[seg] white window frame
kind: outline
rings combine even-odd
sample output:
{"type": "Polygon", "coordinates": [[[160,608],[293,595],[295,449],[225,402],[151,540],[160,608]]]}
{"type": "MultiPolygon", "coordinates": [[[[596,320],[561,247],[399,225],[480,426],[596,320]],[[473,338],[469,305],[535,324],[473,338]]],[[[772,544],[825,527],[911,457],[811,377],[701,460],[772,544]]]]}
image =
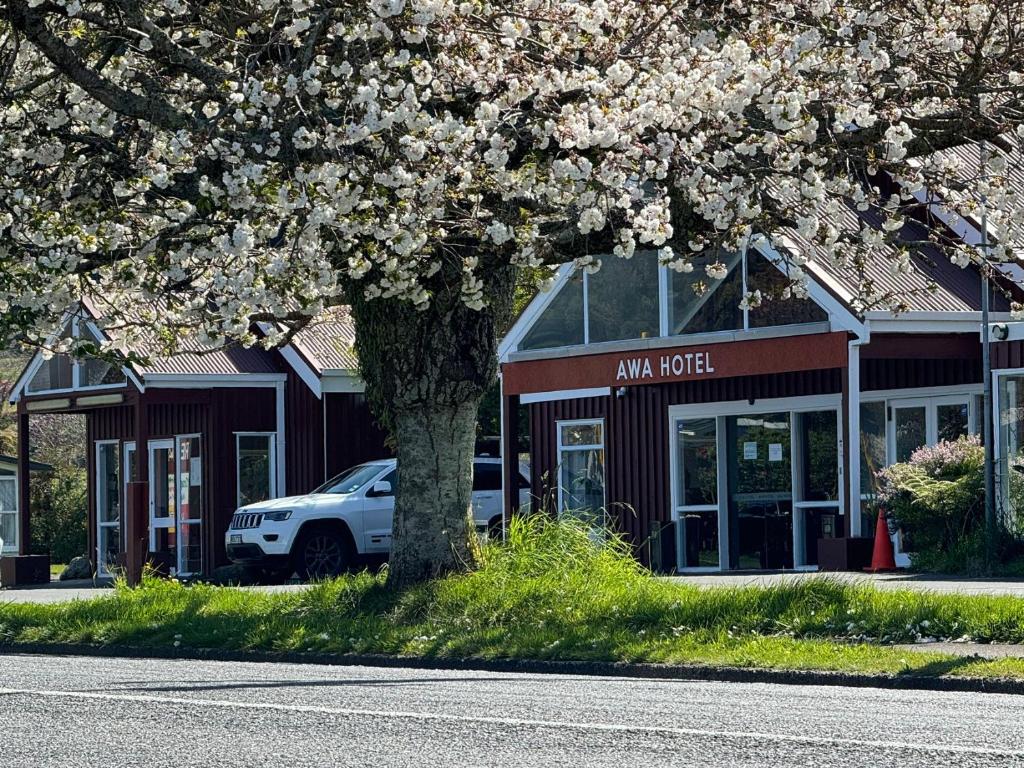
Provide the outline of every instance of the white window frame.
{"type": "Polygon", "coordinates": [[[678,422],[711,417],[716,419],[717,486],[718,504],[708,506],[718,511],[719,540],[719,567],[684,567],[679,521],[680,510],[691,509],[683,506],[679,497],[679,458],[675,445],[670,446],[671,519],[677,524],[677,571],[684,573],[700,573],[728,571],[730,550],[728,506],[729,502],[726,421],[728,417],[783,412],[790,416],[791,493],[792,497],[794,570],[817,570],[817,566],[803,565],[803,511],[818,508],[837,508],[840,518],[846,515],[845,494],[841,491],[845,486],[845,469],[843,464],[845,433],[842,415],[842,395],[837,394],[798,398],[779,398],[750,401],[737,401],[676,405],[668,407],[669,433],[671,441],[678,422]],[[837,464],[840,493],[838,501],[814,502],[799,501],[803,488],[802,466],[799,462],[800,439],[796,433],[796,416],[804,412],[836,411],[837,427],[837,464]]]}
{"type": "Polygon", "coordinates": [[[1003,485],[1002,472],[1002,466],[1004,449],[1000,417],[1001,407],[1000,395],[1003,378],[1024,378],[1024,368],[1015,368],[1011,369],[993,369],[992,396],[992,423],[990,427],[990,434],[993,445],[993,457],[997,486],[996,492],[997,508],[1001,514],[1006,514],[1007,501],[1005,495],[1006,491],[1003,485]]]}
{"type": "MultiPolygon", "coordinates": [[[[182,530],[183,521],[181,513],[182,475],[181,446],[183,441],[197,439],[200,443],[200,481],[201,489],[205,484],[206,478],[205,453],[201,433],[187,433],[180,435],[176,435],[174,439],[175,467],[175,491],[177,495],[175,502],[176,559],[179,574],[184,576],[191,575],[192,571],[186,571],[184,565],[184,552],[182,530]]],[[[197,519],[189,518],[188,524],[198,526],[200,530],[200,563],[206,550],[202,543],[202,532],[205,526],[204,514],[205,510],[204,506],[205,498],[200,504],[200,515],[197,519]]]]}
{"type": "Polygon", "coordinates": [[[96,546],[96,572],[98,576],[106,577],[112,575],[103,559],[102,536],[102,528],[118,528],[118,547],[123,552],[123,531],[125,498],[123,477],[124,467],[120,440],[94,440],[94,452],[95,462],[94,466],[95,498],[96,546]],[[104,506],[103,492],[106,486],[102,481],[101,466],[101,457],[104,447],[114,446],[117,451],[115,459],[119,475],[118,491],[119,495],[118,504],[118,520],[113,522],[101,520],[101,511],[104,506]]]}
{"type": "Polygon", "coordinates": [[[561,472],[563,452],[579,452],[593,450],[600,450],[603,456],[602,469],[604,473],[603,484],[603,501],[601,509],[603,517],[607,522],[607,457],[605,444],[606,440],[606,427],[604,418],[592,418],[588,419],[562,420],[556,421],[558,463],[557,461],[557,516],[562,518],[564,509],[563,497],[564,491],[561,472]],[[575,426],[601,426],[601,442],[575,445],[564,445],[562,441],[562,432],[564,427],[572,427],[575,426]]]}
{"type": "Polygon", "coordinates": [[[722,570],[722,556],[721,539],[722,525],[720,517],[721,498],[727,480],[722,477],[719,456],[725,445],[724,426],[724,416],[694,414],[694,416],[670,418],[670,474],[672,511],[671,518],[676,525],[677,570],[681,572],[694,573],[713,573],[722,570]],[[715,422],[716,461],[716,493],[719,503],[703,505],[684,505],[680,496],[680,491],[685,475],[685,467],[681,466],[678,454],[677,429],[680,422],[692,421],[709,418],[715,422]],[[719,566],[701,566],[683,567],[685,540],[683,528],[678,524],[686,512],[710,512],[719,513],[719,566]]]}
{"type": "Polygon", "coordinates": [[[269,485],[270,499],[278,498],[278,478],[277,433],[272,431],[269,432],[235,432],[235,469],[236,509],[242,506],[240,482],[240,439],[244,437],[262,437],[268,439],[269,451],[269,485]]]}
{"type": "Polygon", "coordinates": [[[147,445],[148,455],[148,478],[149,496],[148,500],[149,516],[149,551],[155,551],[156,543],[156,529],[175,528],[176,544],[176,561],[177,559],[177,482],[177,463],[176,444],[173,438],[150,440],[147,445]],[[156,470],[154,458],[155,452],[166,448],[174,457],[175,465],[175,497],[173,501],[175,508],[175,517],[166,516],[156,517],[155,510],[156,470]]]}
{"type": "Polygon", "coordinates": [[[4,541],[2,549],[0,553],[7,554],[18,554],[20,545],[20,519],[19,512],[18,479],[16,475],[4,475],[0,477],[0,483],[10,482],[13,487],[14,509],[0,509],[0,514],[7,515],[13,515],[14,521],[13,529],[15,534],[13,541],[4,541]]]}
{"type": "MultiPolygon", "coordinates": [[[[79,358],[71,356],[71,364],[72,386],[67,388],[36,389],[32,387],[32,382],[42,365],[46,363],[41,354],[37,354],[30,370],[25,373],[25,392],[30,395],[43,394],[53,394],[86,391],[90,392],[117,389],[125,387],[128,382],[128,376],[122,367],[122,381],[113,384],[93,385],[83,385],[81,381],[81,369],[84,362],[79,358]]],[[[81,326],[83,323],[94,339],[101,339],[102,335],[94,324],[84,318],[74,317],[69,320],[72,338],[81,338],[81,326]]],[[[56,337],[50,341],[55,341],[56,337]]]]}
{"type": "MultiPolygon", "coordinates": [[[[926,415],[926,446],[937,444],[938,431],[937,408],[942,405],[968,404],[968,435],[981,434],[981,419],[983,415],[977,412],[976,397],[983,394],[983,385],[978,385],[892,390],[879,390],[861,391],[860,405],[882,402],[885,410],[885,467],[891,466],[896,461],[894,408],[924,407],[926,415]]],[[[873,497],[870,491],[861,488],[861,500],[869,500],[873,497]]],[[[857,451],[861,450],[858,437],[857,451]]]]}

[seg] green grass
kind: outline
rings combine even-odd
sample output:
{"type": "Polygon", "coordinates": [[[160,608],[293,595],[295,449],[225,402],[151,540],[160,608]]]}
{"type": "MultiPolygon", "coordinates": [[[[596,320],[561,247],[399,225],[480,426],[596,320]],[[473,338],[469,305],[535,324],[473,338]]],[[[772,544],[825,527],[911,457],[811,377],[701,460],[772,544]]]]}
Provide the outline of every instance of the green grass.
{"type": "Polygon", "coordinates": [[[55,563],[51,562],[50,565],[50,575],[52,580],[59,577],[62,571],[66,568],[66,564],[55,563]]]}
{"type": "Polygon", "coordinates": [[[136,590],[118,586],[110,597],[52,605],[0,603],[0,640],[15,643],[96,643],[109,645],[377,653],[407,656],[641,661],[896,674],[998,676],[1024,677],[1024,660],[981,661],[887,647],[923,637],[1024,643],[1024,599],[885,591],[823,578],[764,588],[700,588],[653,578],[635,563],[618,540],[596,547],[581,527],[535,520],[514,524],[507,545],[487,547],[484,568],[470,575],[450,577],[398,593],[386,591],[382,578],[365,572],[316,585],[305,591],[273,594],[204,585],[189,586],[152,579],[136,590]]]}

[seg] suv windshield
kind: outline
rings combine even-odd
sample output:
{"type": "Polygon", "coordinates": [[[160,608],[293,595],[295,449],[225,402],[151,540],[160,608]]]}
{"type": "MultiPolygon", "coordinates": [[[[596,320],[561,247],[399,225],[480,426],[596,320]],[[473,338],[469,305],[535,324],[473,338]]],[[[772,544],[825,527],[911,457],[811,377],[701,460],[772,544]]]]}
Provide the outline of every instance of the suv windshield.
{"type": "Polygon", "coordinates": [[[351,468],[336,476],[312,492],[323,494],[348,494],[353,493],[368,483],[385,468],[382,464],[363,464],[351,468]]]}

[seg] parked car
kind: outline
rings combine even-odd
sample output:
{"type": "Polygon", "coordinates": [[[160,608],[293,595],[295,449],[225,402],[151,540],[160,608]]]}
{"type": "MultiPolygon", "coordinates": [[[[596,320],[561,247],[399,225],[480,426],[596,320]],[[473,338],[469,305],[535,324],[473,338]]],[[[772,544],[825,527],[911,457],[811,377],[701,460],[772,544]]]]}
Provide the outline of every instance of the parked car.
{"type": "MultiPolygon", "coordinates": [[[[394,459],[364,463],[348,469],[308,494],[270,500],[241,507],[235,513],[225,537],[227,556],[233,563],[255,566],[284,576],[295,572],[303,579],[336,575],[357,562],[386,557],[390,551],[395,494],[398,482],[398,469],[394,459]]],[[[500,459],[477,457],[474,461],[472,504],[474,521],[481,534],[500,535],[502,520],[502,467],[500,459]]],[[[521,470],[516,474],[521,507],[529,504],[529,483],[521,470]]]]}

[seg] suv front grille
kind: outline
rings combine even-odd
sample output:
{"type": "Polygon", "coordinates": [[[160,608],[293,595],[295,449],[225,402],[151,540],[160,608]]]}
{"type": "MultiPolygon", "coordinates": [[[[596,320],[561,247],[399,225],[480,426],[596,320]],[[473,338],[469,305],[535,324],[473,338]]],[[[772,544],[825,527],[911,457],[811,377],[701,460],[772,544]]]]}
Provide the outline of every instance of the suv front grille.
{"type": "Polygon", "coordinates": [[[247,529],[258,528],[261,524],[263,517],[263,513],[234,513],[230,526],[231,529],[247,529]]]}

